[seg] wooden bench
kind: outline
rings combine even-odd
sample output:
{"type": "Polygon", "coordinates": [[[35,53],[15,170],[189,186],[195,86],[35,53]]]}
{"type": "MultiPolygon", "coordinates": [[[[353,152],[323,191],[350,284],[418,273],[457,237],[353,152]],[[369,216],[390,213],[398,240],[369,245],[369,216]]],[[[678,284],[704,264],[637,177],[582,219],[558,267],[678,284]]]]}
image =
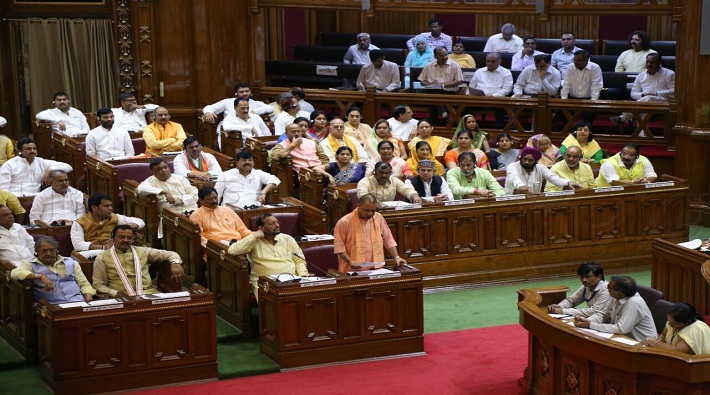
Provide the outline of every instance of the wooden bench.
{"type": "Polygon", "coordinates": [[[289,87],[296,85],[308,88],[328,88],[341,86],[344,79],[357,79],[362,65],[327,62],[320,62],[316,63],[297,61],[275,60],[267,60],[265,63],[265,74],[270,85],[286,86],[289,87]],[[318,69],[322,66],[327,66],[336,67],[335,75],[325,74],[318,69]]]}
{"type": "MultiPolygon", "coordinates": [[[[623,52],[631,48],[628,40],[603,40],[603,54],[608,55],[619,55],[623,52]]],[[[656,51],[664,57],[667,56],[676,56],[676,41],[652,41],[650,48],[656,51]]]]}
{"type": "MultiPolygon", "coordinates": [[[[296,45],[294,48],[294,54],[295,60],[299,60],[311,62],[325,62],[342,63],[343,59],[349,48],[344,46],[304,45],[296,45]]],[[[407,54],[407,50],[402,48],[381,48],[380,49],[384,54],[386,60],[400,65],[404,63],[407,54]]]]}
{"type": "MultiPolygon", "coordinates": [[[[105,161],[93,156],[87,156],[87,182],[89,195],[93,195],[97,193],[103,193],[107,195],[111,198],[115,213],[121,213],[123,197],[122,191],[123,181],[126,179],[133,179],[138,182],[141,182],[152,175],[152,173],[149,168],[149,163],[154,157],[137,158],[113,161],[105,161]]],[[[171,172],[173,171],[173,157],[165,155],[164,159],[169,165],[171,172]]]]}
{"type": "Polygon", "coordinates": [[[251,137],[246,139],[245,148],[246,151],[252,153],[254,156],[254,168],[269,172],[270,172],[269,160],[268,155],[268,151],[276,145],[279,136],[260,136],[258,137],[251,137]]]}

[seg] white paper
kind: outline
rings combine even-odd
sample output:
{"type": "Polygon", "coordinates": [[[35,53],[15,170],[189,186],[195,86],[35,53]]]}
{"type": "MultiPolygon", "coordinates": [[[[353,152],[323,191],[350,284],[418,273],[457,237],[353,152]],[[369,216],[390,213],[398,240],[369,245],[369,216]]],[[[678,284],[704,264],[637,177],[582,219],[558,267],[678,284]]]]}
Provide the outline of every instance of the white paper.
{"type": "Polygon", "coordinates": [[[106,305],[123,303],[114,298],[111,299],[95,300],[87,303],[92,306],[106,305]]]}
{"type": "Polygon", "coordinates": [[[180,291],[182,292],[164,293],[159,293],[142,295],[140,296],[144,299],[167,299],[185,297],[189,297],[190,295],[191,294],[187,291],[180,291]]]}
{"type": "Polygon", "coordinates": [[[569,318],[573,317],[573,316],[568,314],[564,314],[548,313],[548,314],[550,317],[558,319],[569,318]]]}
{"type": "Polygon", "coordinates": [[[89,305],[85,302],[71,302],[73,303],[68,303],[58,304],[59,307],[64,308],[83,307],[88,307],[89,305]]]}
{"type": "Polygon", "coordinates": [[[317,65],[316,68],[316,75],[325,76],[332,76],[337,77],[337,66],[323,65],[317,65]]]}
{"type": "Polygon", "coordinates": [[[638,341],[632,339],[628,339],[624,337],[615,337],[611,339],[611,340],[619,342],[624,344],[631,345],[635,345],[639,343],[638,341]]]}

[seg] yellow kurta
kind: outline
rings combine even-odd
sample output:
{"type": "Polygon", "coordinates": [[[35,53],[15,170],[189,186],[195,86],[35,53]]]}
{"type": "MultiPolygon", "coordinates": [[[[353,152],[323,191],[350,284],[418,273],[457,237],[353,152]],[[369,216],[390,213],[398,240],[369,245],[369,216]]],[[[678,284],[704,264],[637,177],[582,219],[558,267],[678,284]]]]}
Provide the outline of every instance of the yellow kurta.
{"type": "Polygon", "coordinates": [[[165,152],[174,152],[183,150],[183,142],[186,138],[186,135],[181,124],[169,121],[163,126],[156,122],[154,122],[144,128],[143,135],[146,145],[146,152],[159,155],[165,152]]]}
{"type": "MultiPolygon", "coordinates": [[[[550,168],[551,171],[561,177],[572,181],[580,185],[584,188],[594,188],[596,185],[592,169],[588,164],[580,162],[578,168],[574,171],[568,167],[565,161],[562,161],[557,163],[550,168]]],[[[548,182],[546,184],[545,191],[561,191],[563,187],[558,187],[553,184],[548,182]]]]}

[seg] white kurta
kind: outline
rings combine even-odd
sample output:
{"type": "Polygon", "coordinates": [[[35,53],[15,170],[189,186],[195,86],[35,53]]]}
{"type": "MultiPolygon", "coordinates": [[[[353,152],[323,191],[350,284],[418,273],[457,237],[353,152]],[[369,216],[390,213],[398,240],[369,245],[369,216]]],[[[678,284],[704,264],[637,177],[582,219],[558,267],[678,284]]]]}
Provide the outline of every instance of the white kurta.
{"type": "Polygon", "coordinates": [[[0,225],[0,258],[8,261],[18,267],[23,262],[31,260],[34,256],[34,239],[27,232],[22,225],[15,223],[8,230],[0,225]]]}
{"type": "Polygon", "coordinates": [[[69,187],[65,195],[61,195],[50,188],[45,189],[35,196],[29,216],[30,224],[34,225],[36,220],[40,220],[48,224],[56,220],[68,219],[73,221],[86,213],[84,201],[83,193],[73,187],[69,187]]]}
{"type": "Polygon", "coordinates": [[[238,169],[232,169],[222,173],[219,177],[215,185],[220,200],[222,200],[222,205],[233,204],[240,207],[257,204],[258,206],[257,198],[263,188],[268,184],[275,184],[277,187],[281,181],[275,176],[261,170],[253,169],[246,177],[242,176],[238,169]]]}
{"type": "Polygon", "coordinates": [[[53,131],[62,133],[71,136],[88,133],[90,128],[87,122],[86,117],[82,112],[72,107],[71,106],[66,114],[64,112],[57,108],[48,109],[40,112],[35,116],[37,120],[50,122],[52,126],[53,131]],[[62,131],[59,128],[58,124],[61,120],[66,126],[66,130],[62,131]]]}
{"type": "Polygon", "coordinates": [[[152,104],[145,104],[146,109],[139,109],[129,112],[124,111],[122,108],[114,108],[112,109],[114,116],[114,128],[117,127],[127,131],[131,131],[135,132],[142,131],[147,125],[145,117],[146,113],[155,111],[158,107],[158,105],[152,104]]]}
{"type": "Polygon", "coordinates": [[[101,126],[91,130],[86,138],[85,142],[87,155],[95,156],[103,160],[109,160],[112,158],[116,158],[130,156],[135,156],[135,151],[130,136],[124,129],[114,126],[109,130],[101,126]]]}
{"type": "Polygon", "coordinates": [[[73,170],[71,166],[65,163],[36,157],[31,164],[23,157],[17,156],[8,161],[0,167],[0,188],[12,193],[18,197],[36,195],[40,190],[43,176],[48,169],[57,170],[62,170],[69,173],[73,170]]]}

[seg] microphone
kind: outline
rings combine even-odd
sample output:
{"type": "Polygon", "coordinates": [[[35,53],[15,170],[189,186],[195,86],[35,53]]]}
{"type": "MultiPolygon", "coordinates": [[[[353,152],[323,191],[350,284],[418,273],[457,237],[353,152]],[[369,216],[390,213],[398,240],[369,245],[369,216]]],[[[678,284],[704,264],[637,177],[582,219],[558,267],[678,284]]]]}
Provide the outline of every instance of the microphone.
{"type": "Polygon", "coordinates": [[[307,266],[315,269],[326,277],[332,276],[328,273],[328,272],[315,265],[306,259],[305,257],[295,253],[291,253],[295,256],[300,258],[306,262],[307,266]]]}

